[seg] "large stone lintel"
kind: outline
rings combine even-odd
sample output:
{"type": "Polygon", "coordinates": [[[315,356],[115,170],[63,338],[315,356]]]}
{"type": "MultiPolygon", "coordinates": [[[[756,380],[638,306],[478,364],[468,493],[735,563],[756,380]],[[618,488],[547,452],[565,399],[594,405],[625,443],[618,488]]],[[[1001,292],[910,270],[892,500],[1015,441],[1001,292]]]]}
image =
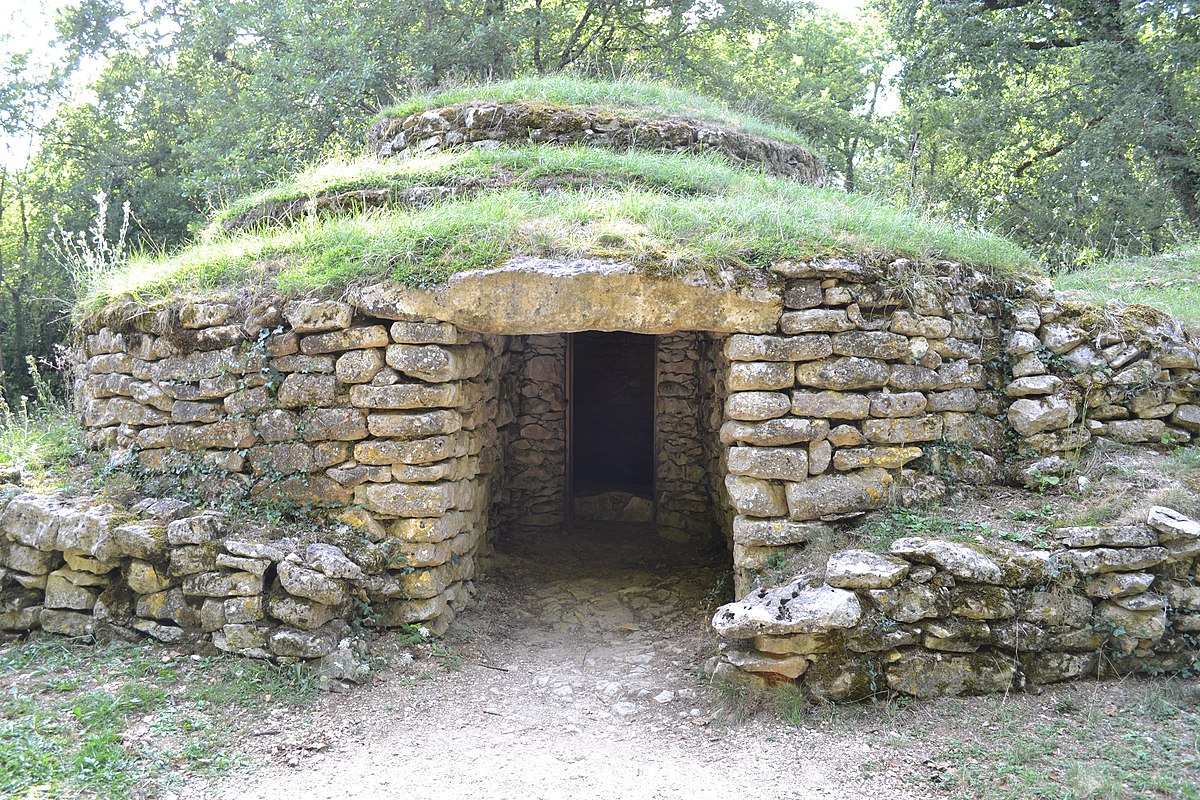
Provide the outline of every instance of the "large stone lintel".
{"type": "Polygon", "coordinates": [[[760,270],[723,271],[715,276],[698,271],[681,276],[655,276],[626,263],[594,259],[566,261],[521,257],[497,269],[464,271],[452,277],[447,284],[431,289],[414,289],[389,282],[360,287],[349,292],[350,301],[371,316],[414,322],[430,320],[450,322],[462,328],[485,333],[515,335],[576,332],[590,330],[657,334],[685,330],[697,331],[759,333],[775,330],[782,312],[782,301],[776,278],[760,270]]]}

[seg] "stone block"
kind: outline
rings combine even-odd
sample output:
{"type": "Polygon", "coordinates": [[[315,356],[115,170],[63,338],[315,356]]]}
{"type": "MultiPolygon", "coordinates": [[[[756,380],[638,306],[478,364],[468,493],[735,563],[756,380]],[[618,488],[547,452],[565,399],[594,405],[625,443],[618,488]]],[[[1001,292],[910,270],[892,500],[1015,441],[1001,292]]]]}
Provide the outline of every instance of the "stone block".
{"type": "Polygon", "coordinates": [[[832,554],[826,564],[825,582],[831,586],[849,589],[885,589],[896,585],[909,573],[910,565],[901,559],[864,550],[844,550],[832,554]]]}
{"type": "Polygon", "coordinates": [[[371,325],[303,336],[299,342],[300,353],[307,355],[317,355],[335,353],[352,350],[369,349],[386,347],[390,342],[387,329],[381,325],[371,325]]]}
{"type": "Polygon", "coordinates": [[[862,618],[862,610],[856,595],[852,592],[827,586],[808,588],[798,584],[791,583],[772,589],[760,589],[742,600],[719,607],[711,623],[720,637],[730,639],[745,639],[761,635],[782,636],[798,634],[818,634],[854,627],[862,618]]]}
{"type": "Polygon", "coordinates": [[[761,421],[785,416],[792,410],[792,402],[786,394],[777,392],[749,391],[730,394],[725,400],[725,416],[730,419],[741,421],[761,421]]]}
{"type": "Polygon", "coordinates": [[[392,536],[403,541],[414,542],[438,542],[455,536],[469,528],[471,524],[469,517],[461,512],[451,512],[441,517],[400,519],[393,523],[388,532],[392,536]]]}
{"type": "Polygon", "coordinates": [[[734,518],[732,532],[734,543],[744,546],[765,547],[778,547],[805,543],[815,537],[827,537],[833,532],[823,523],[810,523],[798,522],[785,518],[769,519],[740,515],[734,518]]]}
{"type": "Polygon", "coordinates": [[[869,395],[871,416],[885,418],[914,417],[925,412],[927,404],[926,396],[919,392],[877,392],[869,395]]]}
{"type": "Polygon", "coordinates": [[[384,368],[385,364],[383,351],[379,349],[368,349],[364,350],[353,350],[339,356],[335,364],[335,375],[340,382],[346,385],[368,383],[384,368]]]}
{"type": "Polygon", "coordinates": [[[935,441],[943,436],[943,420],[937,416],[928,415],[921,417],[911,417],[895,419],[870,419],[863,422],[862,429],[864,435],[869,441],[884,444],[902,444],[912,442],[935,441]]]}
{"type": "Polygon", "coordinates": [[[999,586],[977,585],[961,585],[951,592],[952,613],[968,619],[977,620],[992,620],[1012,618],[1017,614],[1010,591],[999,586]]]}
{"type": "Polygon", "coordinates": [[[210,597],[252,596],[263,593],[263,575],[250,572],[206,572],[185,576],[182,586],[184,594],[188,595],[210,597]]]}
{"type": "Polygon", "coordinates": [[[308,599],[329,606],[339,606],[347,601],[348,596],[341,582],[331,578],[316,570],[307,568],[289,561],[284,561],[279,563],[278,572],[280,583],[285,591],[294,596],[308,599]]]}
{"type": "Polygon", "coordinates": [[[827,421],[793,418],[781,418],[756,422],[729,421],[722,425],[719,432],[719,437],[722,444],[739,444],[774,447],[820,440],[828,436],[829,426],[827,421]]]}
{"type": "MultiPolygon", "coordinates": [[[[886,502],[893,478],[885,469],[871,468],[852,473],[835,473],[811,477],[804,482],[787,484],[786,491],[788,514],[793,520],[805,521],[872,510],[880,507],[886,502]]],[[[762,516],[780,516],[767,514],[762,516]]]]}
{"type": "Polygon", "coordinates": [[[1015,659],[993,652],[982,652],[965,655],[946,656],[938,654],[911,651],[887,666],[887,685],[893,691],[919,698],[992,693],[1010,691],[1017,676],[1015,659]]]}
{"type": "Polygon", "coordinates": [[[1139,420],[1115,420],[1108,423],[1108,436],[1118,442],[1129,444],[1152,442],[1161,444],[1168,433],[1165,423],[1160,419],[1141,419],[1139,420]]]}
{"type": "Polygon", "coordinates": [[[225,412],[231,416],[253,415],[271,407],[273,400],[270,390],[264,386],[259,386],[235,392],[224,398],[223,403],[225,412]]]}
{"type": "Polygon", "coordinates": [[[804,480],[808,475],[808,454],[806,449],[781,447],[758,447],[734,446],[729,449],[728,458],[728,469],[734,475],[770,480],[793,481],[804,480]]]}
{"type": "Polygon", "coordinates": [[[794,365],[790,362],[732,362],[729,366],[727,383],[729,391],[765,391],[791,388],[795,382],[794,365]]]}
{"type": "Polygon", "coordinates": [[[949,320],[940,317],[924,316],[905,310],[897,310],[892,315],[890,322],[891,331],[904,336],[921,336],[931,339],[942,339],[951,335],[951,324],[949,320]]]}
{"type": "Polygon", "coordinates": [[[832,461],[833,447],[829,440],[821,440],[808,443],[809,475],[817,475],[825,473],[828,469],[832,461]]]}
{"type": "Polygon", "coordinates": [[[339,609],[307,599],[284,595],[274,595],[268,601],[267,608],[270,616],[294,628],[306,631],[316,629],[339,616],[339,609]]]}
{"type": "Polygon", "coordinates": [[[441,344],[450,345],[459,343],[460,339],[457,328],[449,323],[432,323],[406,322],[400,321],[392,324],[390,331],[392,340],[397,343],[406,344],[441,344]]]}
{"type": "Polygon", "coordinates": [[[918,563],[932,564],[958,578],[978,583],[999,584],[1004,581],[1004,575],[1000,566],[991,556],[968,544],[921,537],[905,537],[892,542],[890,553],[918,563]]]}
{"type": "Polygon", "coordinates": [[[435,410],[426,412],[371,413],[366,420],[371,436],[411,440],[455,433],[462,429],[463,416],[456,410],[435,410]]]}
{"type": "Polygon", "coordinates": [[[725,479],[726,488],[732,504],[739,514],[756,517],[779,517],[786,514],[788,509],[783,487],[766,481],[743,476],[727,475],[725,479]]]}
{"type": "Polygon", "coordinates": [[[883,446],[878,447],[839,449],[833,456],[833,465],[836,470],[845,471],[860,469],[868,467],[877,467],[885,469],[899,469],[924,454],[922,448],[914,446],[883,446]]]}
{"type": "Polygon", "coordinates": [[[309,442],[324,441],[356,441],[366,438],[369,432],[365,413],[361,409],[351,408],[325,408],[307,410],[301,415],[299,427],[305,441],[309,442]]]}
{"type": "Polygon", "coordinates": [[[482,372],[486,360],[487,350],[481,345],[452,346],[395,344],[388,346],[385,357],[387,365],[409,376],[434,383],[439,383],[474,378],[482,372]]]}
{"type": "Polygon", "coordinates": [[[1127,525],[1123,526],[1076,526],[1051,529],[1051,533],[1062,546],[1072,548],[1081,548],[1101,546],[1108,547],[1150,547],[1159,545],[1159,537],[1156,531],[1144,525],[1127,525]]]}
{"type": "Polygon", "coordinates": [[[1059,430],[1073,423],[1077,416],[1077,408],[1074,402],[1068,398],[1058,397],[1050,397],[1037,400],[1029,399],[1019,399],[1010,406],[1006,416],[1010,426],[1021,435],[1026,437],[1047,431],[1059,430]]]}
{"type": "Polygon", "coordinates": [[[335,301],[301,300],[287,303],[283,310],[283,316],[294,332],[302,334],[344,329],[350,326],[353,316],[353,308],[345,303],[335,301]]]}
{"type": "Polygon", "coordinates": [[[833,335],[831,340],[833,352],[840,356],[849,356],[883,360],[903,359],[910,355],[910,343],[907,336],[880,331],[847,331],[833,335]]]}
{"type": "Polygon", "coordinates": [[[1017,378],[1009,383],[1005,388],[1005,394],[1010,397],[1018,398],[1023,397],[1049,395],[1058,392],[1063,386],[1063,381],[1058,377],[1051,375],[1039,375],[1027,377],[1017,378]]]}
{"type": "Polygon", "coordinates": [[[1040,332],[1041,343],[1052,353],[1056,355],[1061,355],[1073,349],[1084,342],[1087,337],[1086,331],[1072,325],[1054,322],[1050,322],[1043,325],[1040,332]]]}
{"type": "Polygon", "coordinates": [[[456,434],[406,441],[380,440],[361,442],[354,446],[354,459],[360,463],[369,465],[398,464],[427,464],[468,455],[470,447],[469,437],[465,433],[461,432],[456,434]]]}
{"type": "Polygon", "coordinates": [[[1163,547],[1129,548],[1099,548],[1070,550],[1061,555],[1063,562],[1073,567],[1083,575],[1092,575],[1111,572],[1135,572],[1163,563],[1168,559],[1169,551],[1163,547]]]}
{"type": "Polygon", "coordinates": [[[942,380],[937,371],[918,365],[896,364],[891,367],[885,382],[887,386],[899,392],[930,391],[942,388],[942,380]]]}
{"type": "Polygon", "coordinates": [[[931,413],[942,412],[951,412],[974,413],[979,407],[977,391],[968,387],[939,392],[933,392],[928,395],[926,410],[931,413]]]}
{"type": "Polygon", "coordinates": [[[460,383],[444,383],[439,385],[417,384],[400,384],[385,386],[357,385],[350,388],[350,402],[356,407],[378,409],[398,409],[455,408],[463,406],[464,394],[460,383]]]}
{"type": "Polygon", "coordinates": [[[848,331],[856,328],[844,309],[815,309],[783,312],[780,323],[780,330],[786,334],[793,334],[848,331]]]}
{"type": "Polygon", "coordinates": [[[275,409],[261,414],[257,417],[255,430],[265,442],[280,442],[299,438],[300,418],[297,413],[280,409],[275,409]]]}
{"type": "Polygon", "coordinates": [[[724,347],[727,357],[734,362],[766,361],[771,362],[785,362],[808,361],[826,358],[833,352],[829,335],[819,334],[788,336],[775,336],[740,334],[734,334],[727,339],[724,347]]]}
{"type": "Polygon", "coordinates": [[[365,507],[370,511],[388,516],[407,517],[438,517],[455,506],[457,484],[452,482],[422,484],[372,484],[359,487],[365,498],[365,507]]]}
{"type": "Polygon", "coordinates": [[[334,375],[312,374],[293,372],[285,377],[278,390],[276,400],[281,407],[288,408],[314,406],[329,406],[335,404],[337,379],[334,375]]]}
{"type": "Polygon", "coordinates": [[[792,413],[798,416],[822,419],[842,419],[857,420],[864,419],[869,415],[870,402],[868,398],[860,394],[853,394],[835,391],[808,392],[797,390],[792,393],[792,413]]]}
{"type": "Polygon", "coordinates": [[[889,366],[880,360],[850,357],[841,357],[823,361],[802,363],[796,367],[796,383],[801,386],[841,391],[859,389],[879,388],[889,381],[889,366]]]}
{"type": "Polygon", "coordinates": [[[286,628],[277,629],[270,634],[268,645],[271,652],[277,656],[309,659],[327,656],[335,650],[343,625],[335,621],[323,627],[311,631],[286,628]]]}

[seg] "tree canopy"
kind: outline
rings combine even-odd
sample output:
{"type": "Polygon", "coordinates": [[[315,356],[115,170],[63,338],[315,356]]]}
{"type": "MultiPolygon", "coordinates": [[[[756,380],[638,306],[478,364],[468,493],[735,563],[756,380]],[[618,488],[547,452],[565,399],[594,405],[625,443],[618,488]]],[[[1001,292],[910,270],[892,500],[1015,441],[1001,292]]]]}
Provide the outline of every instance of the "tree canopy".
{"type": "Polygon", "coordinates": [[[0,43],[0,130],[9,140],[34,143],[29,160],[8,159],[0,172],[0,370],[11,388],[15,363],[28,353],[46,356],[72,292],[70,277],[49,241],[51,231],[88,229],[99,191],[107,197],[111,237],[124,221],[116,210],[130,203],[128,241],[134,248],[174,250],[187,240],[215,208],[329,155],[358,151],[366,127],[380,109],[409,94],[453,83],[561,73],[602,77],[636,76],[697,90],[791,128],[823,155],[835,184],[1011,236],[1052,267],[1083,264],[1103,255],[1159,252],[1200,229],[1200,4],[1164,0],[878,0],[854,20],[791,0],[396,0],[388,4],[346,0],[69,0],[58,13],[55,49],[36,52],[14,37],[0,43]]]}

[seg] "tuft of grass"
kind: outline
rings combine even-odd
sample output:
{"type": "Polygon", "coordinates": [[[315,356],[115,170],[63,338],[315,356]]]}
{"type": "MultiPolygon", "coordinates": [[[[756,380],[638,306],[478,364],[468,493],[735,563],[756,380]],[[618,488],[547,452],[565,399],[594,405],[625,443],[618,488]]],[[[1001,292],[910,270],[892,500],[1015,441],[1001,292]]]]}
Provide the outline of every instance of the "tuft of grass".
{"type": "Polygon", "coordinates": [[[614,258],[637,264],[650,271],[716,270],[729,267],[764,267],[778,260],[842,256],[944,258],[1009,275],[1033,269],[1031,258],[1012,243],[992,235],[916,215],[868,197],[814,187],[716,163],[713,158],[677,155],[655,160],[643,154],[594,152],[586,148],[512,150],[502,156],[475,152],[443,154],[410,162],[411,175],[446,175],[453,164],[493,168],[505,158],[510,169],[561,170],[569,160],[587,164],[598,175],[631,175],[651,164],[657,168],[638,185],[584,186],[573,191],[549,193],[513,186],[481,195],[450,199],[419,208],[391,208],[340,218],[305,220],[285,228],[217,234],[175,254],[155,259],[137,256],[104,275],[86,289],[77,312],[86,313],[125,296],[148,306],[183,293],[263,286],[287,296],[340,293],[349,285],[386,278],[416,287],[437,285],[462,270],[495,266],[517,256],[614,258]]]}
{"type": "Polygon", "coordinates": [[[0,394],[0,467],[29,484],[62,487],[76,477],[77,467],[88,458],[83,434],[72,410],[58,397],[42,374],[36,361],[30,356],[26,362],[33,381],[34,393],[33,398],[22,395],[11,401],[0,394]]]}
{"type": "Polygon", "coordinates": [[[1172,252],[1150,257],[1105,260],[1081,269],[1060,274],[1056,278],[1057,287],[1064,290],[1077,290],[1100,304],[1114,299],[1133,304],[1143,304],[1165,311],[1189,327],[1200,325],[1200,244],[1190,244],[1172,252]]]}
{"type": "Polygon", "coordinates": [[[616,111],[636,111],[642,116],[657,118],[676,116],[723,126],[743,132],[800,144],[805,143],[796,131],[751,115],[735,111],[709,98],[664,84],[625,78],[609,81],[599,81],[566,74],[520,78],[499,82],[458,85],[412,96],[382,111],[378,118],[398,118],[426,110],[471,101],[487,101],[498,103],[534,101],[567,106],[584,106],[616,111]]]}
{"type": "Polygon", "coordinates": [[[207,776],[225,774],[243,759],[233,748],[248,725],[260,723],[262,714],[239,714],[240,709],[277,705],[300,707],[311,704],[318,695],[313,678],[293,667],[280,667],[228,657],[196,660],[156,645],[117,643],[101,647],[47,636],[0,648],[0,797],[84,797],[103,800],[156,796],[186,775],[207,776]]]}

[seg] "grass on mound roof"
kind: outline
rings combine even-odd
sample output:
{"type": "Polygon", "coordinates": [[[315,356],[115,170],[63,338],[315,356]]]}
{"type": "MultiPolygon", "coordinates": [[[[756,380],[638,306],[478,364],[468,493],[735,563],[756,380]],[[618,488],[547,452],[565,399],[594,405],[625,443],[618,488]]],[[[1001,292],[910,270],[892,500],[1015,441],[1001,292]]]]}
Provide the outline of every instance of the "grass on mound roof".
{"type": "Polygon", "coordinates": [[[1078,290],[1097,302],[1103,303],[1112,299],[1148,305],[1167,312],[1184,324],[1193,327],[1200,327],[1200,243],[1193,243],[1176,251],[1155,256],[1101,261],[1081,270],[1063,273],[1056,277],[1056,284],[1062,290],[1078,290]]]}
{"type": "Polygon", "coordinates": [[[917,215],[868,197],[818,188],[737,168],[715,157],[530,146],[525,148],[453,152],[365,167],[383,171],[366,179],[353,164],[318,168],[277,190],[281,196],[322,187],[326,190],[387,180],[398,186],[431,184],[455,174],[494,174],[500,167],[518,176],[587,173],[598,182],[549,192],[520,184],[417,208],[389,208],[337,217],[306,219],[292,225],[230,233],[211,232],[195,245],[161,258],[135,257],[113,270],[96,276],[84,288],[81,311],[126,296],[149,306],[180,294],[260,286],[287,296],[341,293],[347,286],[388,278],[410,286],[434,286],[458,271],[496,266],[516,256],[603,257],[625,260],[655,271],[679,271],[741,265],[764,267],[777,260],[835,256],[945,258],[1007,273],[1033,269],[1031,258],[1005,239],[917,215]]]}
{"type": "Polygon", "coordinates": [[[412,96],[384,110],[378,118],[397,118],[430,109],[476,100],[506,103],[537,101],[559,105],[592,107],[615,111],[636,111],[642,116],[658,118],[678,116],[773,139],[804,145],[804,139],[794,130],[729,108],[721,103],[692,92],[656,83],[627,79],[599,81],[566,75],[518,78],[502,82],[459,85],[412,96]]]}

